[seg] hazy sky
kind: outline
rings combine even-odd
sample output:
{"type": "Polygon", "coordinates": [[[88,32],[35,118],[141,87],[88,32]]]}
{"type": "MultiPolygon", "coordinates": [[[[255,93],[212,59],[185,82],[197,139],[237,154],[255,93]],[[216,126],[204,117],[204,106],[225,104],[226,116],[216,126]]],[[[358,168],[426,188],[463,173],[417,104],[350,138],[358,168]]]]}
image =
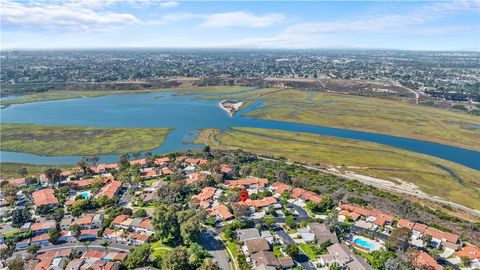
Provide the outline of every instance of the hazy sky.
{"type": "Polygon", "coordinates": [[[167,47],[171,48],[200,47],[229,48],[382,48],[424,50],[480,50],[480,1],[425,1],[419,2],[405,1],[401,2],[379,1],[305,1],[219,1],[203,2],[199,1],[109,0],[50,1],[32,0],[1,0],[1,48],[95,48],[167,47]]]}

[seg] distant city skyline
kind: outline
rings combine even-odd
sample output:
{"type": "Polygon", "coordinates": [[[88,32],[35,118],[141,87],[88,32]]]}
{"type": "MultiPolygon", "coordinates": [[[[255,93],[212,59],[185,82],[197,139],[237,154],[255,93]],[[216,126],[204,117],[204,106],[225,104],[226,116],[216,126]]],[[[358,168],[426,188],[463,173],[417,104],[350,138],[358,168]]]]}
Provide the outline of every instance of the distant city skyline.
{"type": "Polygon", "coordinates": [[[295,2],[291,1],[217,1],[205,2],[201,1],[109,0],[54,1],[22,0],[1,0],[1,49],[61,49],[126,48],[228,48],[251,49],[389,49],[412,50],[461,50],[480,51],[480,1],[423,1],[419,2],[361,1],[338,2],[318,1],[295,2]]]}

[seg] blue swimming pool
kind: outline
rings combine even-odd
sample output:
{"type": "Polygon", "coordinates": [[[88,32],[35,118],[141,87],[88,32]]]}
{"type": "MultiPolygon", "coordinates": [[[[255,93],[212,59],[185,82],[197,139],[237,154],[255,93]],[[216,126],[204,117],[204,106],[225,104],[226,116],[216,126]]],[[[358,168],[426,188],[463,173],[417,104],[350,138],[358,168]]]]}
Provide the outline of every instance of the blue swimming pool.
{"type": "Polygon", "coordinates": [[[353,242],[358,245],[367,249],[371,251],[377,249],[377,245],[375,243],[365,240],[364,240],[360,238],[355,238],[353,242]]]}
{"type": "Polygon", "coordinates": [[[86,199],[90,197],[90,193],[88,192],[82,192],[84,193],[80,193],[79,196],[80,196],[84,199],[86,199]]]}

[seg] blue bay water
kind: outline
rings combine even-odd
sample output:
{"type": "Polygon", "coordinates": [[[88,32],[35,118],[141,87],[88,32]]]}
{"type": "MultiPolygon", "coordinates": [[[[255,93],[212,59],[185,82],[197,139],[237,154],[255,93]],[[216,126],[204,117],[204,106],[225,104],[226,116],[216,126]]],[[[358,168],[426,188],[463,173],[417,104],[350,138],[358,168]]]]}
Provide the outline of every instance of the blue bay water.
{"type": "MultiPolygon", "coordinates": [[[[223,110],[218,107],[219,100],[203,100],[194,95],[186,96],[174,95],[174,92],[152,92],[154,93],[136,94],[110,95],[99,97],[40,102],[14,105],[0,110],[0,118],[3,123],[24,123],[58,125],[71,125],[105,127],[164,127],[173,129],[161,147],[152,151],[154,153],[164,153],[174,151],[190,149],[197,149],[203,147],[191,143],[201,128],[217,128],[224,130],[231,126],[253,127],[310,133],[373,142],[429,155],[458,163],[476,169],[480,169],[480,152],[445,145],[380,134],[286,122],[257,119],[241,115],[247,112],[254,110],[262,104],[261,100],[231,117],[223,110]]],[[[0,158],[1,162],[17,162],[37,164],[74,164],[82,157],[78,156],[41,156],[25,153],[20,153],[1,151],[0,158]]],[[[118,161],[118,155],[103,155],[100,160],[104,162],[113,162],[118,161]]]]}

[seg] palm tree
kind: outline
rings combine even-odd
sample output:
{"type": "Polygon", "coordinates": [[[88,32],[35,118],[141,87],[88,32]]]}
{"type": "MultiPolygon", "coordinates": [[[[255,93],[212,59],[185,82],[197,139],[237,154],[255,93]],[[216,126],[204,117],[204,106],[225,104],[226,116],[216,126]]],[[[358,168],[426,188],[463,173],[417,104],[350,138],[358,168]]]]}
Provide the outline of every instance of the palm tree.
{"type": "Polygon", "coordinates": [[[105,247],[105,251],[107,252],[108,251],[108,247],[111,245],[111,241],[105,240],[100,244],[104,247],[105,247]]]}

